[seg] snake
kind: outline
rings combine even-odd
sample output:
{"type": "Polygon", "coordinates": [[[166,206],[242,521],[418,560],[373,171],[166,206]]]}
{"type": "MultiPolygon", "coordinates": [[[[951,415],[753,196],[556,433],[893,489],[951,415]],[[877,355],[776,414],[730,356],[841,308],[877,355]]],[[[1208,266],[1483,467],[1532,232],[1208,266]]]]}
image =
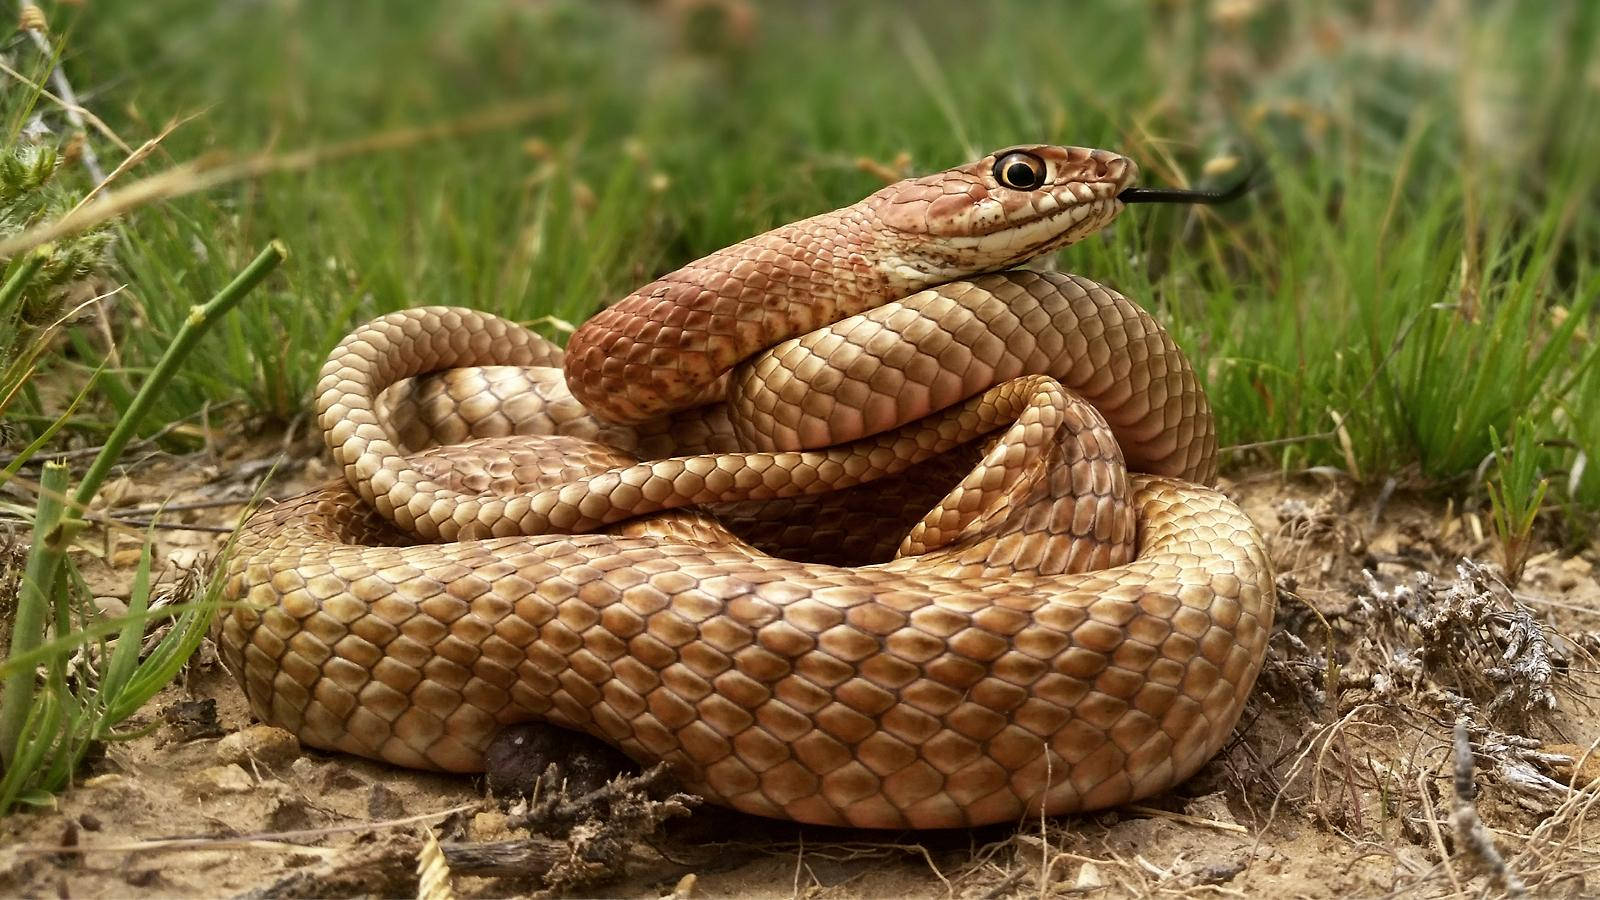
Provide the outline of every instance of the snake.
{"type": "Polygon", "coordinates": [[[1217,427],[1193,366],[1153,316],[1111,288],[1079,276],[1022,266],[1104,229],[1132,202],[1204,198],[1200,193],[1137,188],[1138,165],[1111,150],[1025,144],[880,189],[852,205],[777,227],[682,266],[593,315],[560,347],[526,327],[475,309],[428,305],[387,314],[357,328],[329,355],[315,390],[318,422],[342,478],[257,511],[240,526],[228,557],[216,641],[257,719],[295,733],[304,744],[418,769],[477,773],[496,734],[537,721],[597,738],[642,764],[666,763],[686,789],[734,810],[796,822],[874,828],[965,827],[1122,805],[1168,789],[1197,772],[1229,739],[1263,663],[1276,603],[1272,566],[1256,526],[1215,484],[1217,427]]]}

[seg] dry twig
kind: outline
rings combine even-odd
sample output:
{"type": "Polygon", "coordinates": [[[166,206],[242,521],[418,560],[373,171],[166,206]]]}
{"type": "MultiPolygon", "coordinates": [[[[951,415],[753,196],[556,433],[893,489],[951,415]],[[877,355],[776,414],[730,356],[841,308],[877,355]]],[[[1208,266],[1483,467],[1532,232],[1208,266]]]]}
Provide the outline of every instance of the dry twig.
{"type": "Polygon", "coordinates": [[[1473,776],[1473,756],[1467,721],[1459,718],[1454,729],[1454,782],[1455,801],[1451,822],[1455,832],[1458,852],[1467,852],[1487,871],[1495,885],[1507,895],[1513,897],[1523,896],[1526,890],[1522,880],[1506,864],[1479,816],[1475,803],[1476,789],[1473,776]]]}

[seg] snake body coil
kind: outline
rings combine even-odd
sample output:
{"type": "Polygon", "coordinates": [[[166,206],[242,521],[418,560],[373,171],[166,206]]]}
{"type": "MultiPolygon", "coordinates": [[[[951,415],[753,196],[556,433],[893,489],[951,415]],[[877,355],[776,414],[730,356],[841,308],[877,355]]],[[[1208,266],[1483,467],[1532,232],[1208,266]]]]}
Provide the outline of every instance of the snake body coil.
{"type": "Polygon", "coordinates": [[[1086,236],[1114,219],[1136,167],[1106,151],[1043,146],[1013,149],[949,171],[892,185],[852,206],[761,234],[667,275],[592,318],[562,351],[514,324],[474,311],[429,306],[388,315],[359,328],[332,353],[317,388],[320,423],[346,479],[265,510],[244,525],[228,568],[230,607],[218,639],[257,716],[316,745],[421,768],[477,772],[492,736],[510,724],[541,719],[602,738],[642,762],[669,761],[688,788],[742,811],[814,823],[923,828],[973,825],[1119,804],[1166,789],[1199,769],[1229,735],[1261,665],[1274,610],[1273,576],[1258,533],[1241,511],[1211,488],[1216,443],[1209,408],[1186,359],[1150,316],[1112,290],[1080,277],[1002,270],[1086,236]]]}

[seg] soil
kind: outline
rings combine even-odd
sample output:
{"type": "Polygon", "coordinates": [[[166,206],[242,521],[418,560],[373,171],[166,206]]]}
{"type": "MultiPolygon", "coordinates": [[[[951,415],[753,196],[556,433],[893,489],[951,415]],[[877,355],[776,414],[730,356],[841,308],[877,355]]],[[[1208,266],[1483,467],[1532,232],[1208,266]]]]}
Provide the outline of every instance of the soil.
{"type": "MultiPolygon", "coordinates": [[[[299,747],[287,735],[255,724],[240,692],[209,647],[131,723],[142,736],[107,746],[55,806],[0,818],[0,894],[67,897],[334,894],[411,895],[413,861],[430,831],[444,846],[459,897],[553,893],[634,897],[921,897],[1243,895],[1296,897],[1421,896],[1500,891],[1454,830],[1450,732],[1457,715],[1474,721],[1476,806],[1513,875],[1545,895],[1591,894],[1600,849],[1581,839],[1597,795],[1592,763],[1562,763],[1600,740],[1600,717],[1587,703],[1598,678],[1587,653],[1600,626],[1600,545],[1574,553],[1547,546],[1533,558],[1517,591],[1499,602],[1531,612],[1553,655],[1556,710],[1521,713],[1494,705],[1495,681],[1450,683],[1428,646],[1400,647],[1415,623],[1384,624],[1363,569],[1389,587],[1431,571],[1442,588],[1462,558],[1492,560],[1496,546],[1485,519],[1402,491],[1383,500],[1330,477],[1261,474],[1224,483],[1270,539],[1283,591],[1272,658],[1235,736],[1220,756],[1185,785],[1136,807],[976,830],[913,834],[796,827],[704,806],[679,816],[641,786],[636,813],[668,819],[601,853],[582,843],[624,819],[614,802],[595,822],[542,834],[516,825],[475,779],[416,772],[299,747]],[[471,851],[531,844],[573,863],[554,876],[472,875],[471,851]],[[1528,738],[1495,757],[1495,738],[1528,738]],[[1396,687],[1413,655],[1423,673],[1396,687]],[[1322,659],[1331,635],[1336,666],[1322,659]]],[[[276,438],[239,441],[223,452],[145,458],[106,495],[115,509],[243,501],[276,463],[267,493],[281,498],[334,474],[311,443],[276,438]]],[[[133,526],[89,539],[79,561],[102,610],[118,612],[143,531],[133,526]]],[[[159,532],[159,560],[169,584],[217,551],[220,532],[172,530],[159,532]]],[[[226,529],[243,508],[235,505],[174,511],[163,522],[226,529]]],[[[1508,659],[1492,623],[1476,622],[1495,659],[1508,659]]]]}

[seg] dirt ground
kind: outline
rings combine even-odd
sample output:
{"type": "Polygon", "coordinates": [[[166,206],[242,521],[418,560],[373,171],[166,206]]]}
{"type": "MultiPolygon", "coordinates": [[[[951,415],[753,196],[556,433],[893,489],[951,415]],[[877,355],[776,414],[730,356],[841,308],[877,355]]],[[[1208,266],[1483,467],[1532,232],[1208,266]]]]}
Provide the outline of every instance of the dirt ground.
{"type": "MultiPolygon", "coordinates": [[[[412,895],[416,860],[432,833],[459,896],[562,895],[743,897],[1272,895],[1282,897],[1496,895],[1523,884],[1540,895],[1583,896],[1599,891],[1600,843],[1593,836],[1600,767],[1586,757],[1600,736],[1593,650],[1600,646],[1600,545],[1572,554],[1544,546],[1514,594],[1478,570],[1456,571],[1460,559],[1493,560],[1495,544],[1480,516],[1398,492],[1384,499],[1328,477],[1261,474],[1224,483],[1270,539],[1283,591],[1271,658],[1233,741],[1193,780],[1139,807],[976,830],[913,834],[796,827],[701,806],[692,812],[666,788],[635,781],[630,792],[530,812],[484,800],[482,780],[420,773],[298,747],[281,732],[254,725],[240,692],[209,648],[138,717],[143,736],[107,747],[55,807],[0,819],[0,895],[110,897],[136,892],[179,896],[412,895]],[[1498,881],[1461,837],[1451,729],[1459,718],[1469,724],[1477,811],[1507,870],[1498,881]]],[[[148,457],[108,493],[113,508],[198,505],[170,513],[161,521],[225,529],[255,485],[277,463],[268,494],[281,498],[333,474],[312,443],[275,438],[240,442],[223,453],[148,457]]],[[[114,612],[125,595],[142,530],[111,533],[84,554],[83,567],[102,609],[114,612]]],[[[222,542],[220,531],[161,531],[160,559],[168,575],[203,564],[222,542]]]]}

